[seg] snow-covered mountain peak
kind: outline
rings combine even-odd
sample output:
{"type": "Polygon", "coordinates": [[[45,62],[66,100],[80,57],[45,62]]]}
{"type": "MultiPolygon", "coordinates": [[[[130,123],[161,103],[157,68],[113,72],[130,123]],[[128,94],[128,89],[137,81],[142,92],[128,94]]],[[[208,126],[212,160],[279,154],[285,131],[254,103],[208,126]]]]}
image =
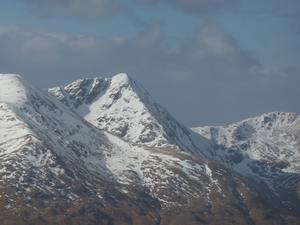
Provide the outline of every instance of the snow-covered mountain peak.
{"type": "MultiPolygon", "coordinates": [[[[224,150],[215,152],[223,160],[226,158],[235,158],[231,155],[243,155],[252,160],[260,162],[267,162],[268,165],[274,165],[281,169],[298,173],[300,169],[299,165],[300,161],[300,144],[299,140],[300,126],[300,117],[298,113],[280,112],[271,112],[255,117],[246,119],[242,121],[223,126],[218,126],[191,128],[196,132],[211,140],[219,146],[223,146],[224,150]]],[[[242,165],[243,162],[240,156],[236,163],[242,165]]]]}
{"type": "Polygon", "coordinates": [[[27,98],[26,93],[26,89],[20,75],[12,74],[0,74],[0,103],[15,104],[21,104],[25,102],[27,98]]]}
{"type": "Polygon", "coordinates": [[[285,127],[291,125],[295,120],[299,119],[299,115],[297,113],[281,112],[269,112],[271,113],[266,113],[261,115],[261,116],[256,117],[247,119],[240,122],[241,123],[246,123],[251,124],[251,125],[256,127],[257,128],[261,128],[261,129],[265,128],[269,129],[273,127],[277,127],[277,128],[281,127],[285,127]]]}
{"type": "MultiPolygon", "coordinates": [[[[129,77],[122,75],[118,75],[112,78],[81,79],[63,88],[58,88],[51,90],[68,97],[68,102],[72,107],[73,111],[51,96],[27,84],[23,84],[22,77],[5,77],[3,84],[11,88],[12,92],[2,90],[8,97],[23,89],[22,96],[26,97],[21,105],[11,106],[5,103],[0,104],[0,199],[5,192],[1,188],[17,184],[17,191],[10,195],[9,199],[14,199],[22,195],[31,197],[36,191],[46,193],[49,197],[60,196],[73,201],[81,196],[89,194],[96,198],[100,198],[106,186],[114,185],[126,193],[131,192],[133,187],[148,191],[154,198],[159,199],[164,207],[187,203],[191,197],[200,198],[210,201],[210,193],[215,192],[221,196],[221,190],[207,162],[189,153],[172,148],[153,148],[135,145],[140,140],[145,140],[141,136],[153,132],[156,136],[151,143],[166,142],[166,147],[170,147],[169,143],[186,143],[191,140],[182,133],[185,128],[180,126],[168,113],[159,108],[154,109],[155,105],[141,88],[138,95],[134,90],[139,87],[129,77]],[[87,116],[97,119],[100,115],[109,117],[112,125],[115,119],[120,119],[119,123],[128,123],[128,131],[127,138],[134,138],[136,134],[138,139],[132,139],[135,144],[129,143],[111,134],[101,131],[85,121],[74,110],[89,110],[87,116]],[[174,138],[170,140],[170,130],[174,129],[174,138]],[[161,118],[156,121],[158,114],[161,118]],[[145,105],[144,100],[149,101],[145,105]],[[168,123],[162,123],[164,119],[168,123]],[[102,112],[107,114],[97,114],[102,112]]],[[[17,207],[13,202],[9,207],[17,207]]]]}
{"type": "MultiPolygon", "coordinates": [[[[56,172],[65,170],[72,174],[81,175],[92,181],[98,179],[109,179],[108,173],[104,163],[104,153],[109,151],[108,147],[109,143],[104,134],[100,131],[89,124],[75,113],[47,93],[33,87],[27,83],[19,76],[1,75],[0,80],[0,182],[7,182],[13,179],[23,179],[30,177],[32,186],[38,187],[41,189],[45,188],[40,180],[45,177],[57,175],[56,172]]],[[[56,184],[64,181],[56,180],[56,184]]],[[[70,175],[59,174],[65,177],[70,175]]]]}
{"type": "Polygon", "coordinates": [[[122,84],[128,83],[131,78],[125,73],[120,73],[115,75],[111,78],[112,82],[112,83],[116,83],[117,85],[117,83],[122,84]]]}
{"type": "Polygon", "coordinates": [[[15,80],[13,79],[17,80],[21,80],[22,78],[19,74],[15,74],[5,73],[0,73],[0,76],[1,80],[4,79],[2,80],[6,79],[15,80]]]}
{"type": "Polygon", "coordinates": [[[241,138],[241,132],[245,138],[250,138],[253,133],[262,132],[273,134],[274,130],[287,129],[292,126],[299,121],[300,123],[300,118],[299,114],[295,113],[287,112],[268,112],[270,113],[265,113],[259,116],[245,119],[241,121],[222,126],[211,126],[199,127],[191,128],[195,131],[205,136],[210,139],[213,138],[207,134],[209,134],[208,130],[222,130],[228,132],[233,135],[239,132],[241,138]]]}
{"type": "MultiPolygon", "coordinates": [[[[226,126],[199,128],[206,139],[180,124],[161,106],[148,93],[144,88],[125,74],[119,74],[110,78],[87,78],[78,80],[68,85],[50,89],[49,92],[62,102],[26,83],[17,75],[0,75],[0,220],[5,224],[125,224],[184,224],[260,224],[266,222],[272,212],[285,218],[287,210],[296,214],[295,223],[288,223],[294,219],[289,216],[286,224],[299,224],[299,202],[296,193],[299,188],[300,158],[298,152],[300,144],[300,121],[297,115],[286,113],[271,113],[226,126]]],[[[273,218],[267,224],[275,224],[273,218]]]]}
{"type": "Polygon", "coordinates": [[[81,115],[89,122],[101,129],[103,129],[132,143],[155,147],[178,146],[183,149],[195,151],[208,146],[208,141],[198,135],[195,135],[190,129],[186,128],[174,119],[167,110],[157,103],[151,95],[137,82],[124,73],[120,73],[110,78],[99,78],[79,80],[65,86],[53,88],[49,90],[50,94],[56,97],[81,115]]]}
{"type": "Polygon", "coordinates": [[[125,86],[129,86],[130,79],[127,74],[121,73],[109,78],[104,78],[100,77],[79,79],[65,86],[62,86],[49,89],[49,93],[53,95],[69,107],[77,109],[79,107],[83,105],[89,105],[94,101],[105,91],[109,89],[112,93],[117,92],[125,86]]]}

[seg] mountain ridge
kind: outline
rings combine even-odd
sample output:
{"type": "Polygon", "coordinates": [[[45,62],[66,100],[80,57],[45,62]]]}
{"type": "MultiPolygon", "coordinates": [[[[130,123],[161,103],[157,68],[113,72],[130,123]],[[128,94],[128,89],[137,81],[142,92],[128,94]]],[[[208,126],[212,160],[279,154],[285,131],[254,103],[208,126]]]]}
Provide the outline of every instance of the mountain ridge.
{"type": "MultiPolygon", "coordinates": [[[[244,145],[244,151],[251,147],[245,145],[254,145],[254,149],[249,149],[248,154],[252,158],[259,160],[263,159],[267,161],[268,159],[272,160],[279,159],[286,160],[292,163],[292,158],[287,159],[294,156],[298,159],[295,163],[294,167],[299,166],[300,158],[299,146],[296,142],[297,135],[293,135],[293,130],[300,126],[300,116],[298,113],[280,112],[272,112],[268,113],[265,113],[259,116],[245,119],[239,122],[233,123],[223,126],[208,126],[195,128],[191,128],[195,131],[218,144],[224,145],[225,147],[234,149],[244,145]],[[285,145],[283,151],[280,151],[280,145],[285,145]],[[268,146],[264,146],[264,143],[268,143],[268,146]],[[273,152],[272,150],[277,150],[277,152],[273,152]]],[[[294,169],[299,173],[299,167],[294,169]]]]}
{"type": "Polygon", "coordinates": [[[178,146],[183,149],[196,152],[198,148],[208,149],[200,153],[206,154],[210,146],[209,142],[178,122],[166,109],[156,102],[144,88],[126,74],[118,74],[110,78],[91,78],[78,80],[62,87],[58,87],[49,89],[49,93],[68,105],[84,117],[88,121],[97,127],[108,131],[126,140],[136,144],[146,145],[150,147],[174,147],[178,146]],[[85,93],[93,93],[94,89],[86,90],[82,94],[79,87],[86,82],[90,82],[99,84],[98,88],[100,89],[99,93],[95,95],[92,101],[89,95],[85,96],[85,93]],[[79,99],[82,104],[72,103],[72,99],[79,99]]]}
{"type": "MultiPolygon", "coordinates": [[[[121,73],[113,83],[113,78],[82,79],[66,86],[50,89],[50,95],[27,84],[21,77],[14,75],[0,75],[0,92],[0,211],[0,219],[5,225],[20,224],[115,224],[119,225],[128,224],[192,225],[201,224],[296,224],[300,221],[299,214],[298,174],[285,172],[277,165],[269,165],[257,159],[252,159],[249,171],[255,166],[259,169],[251,175],[242,173],[226,162],[229,153],[243,149],[231,149],[223,143],[213,141],[210,137],[196,133],[181,124],[162,107],[146,92],[132,88],[131,79],[121,73]],[[125,123],[129,125],[129,130],[139,125],[147,130],[137,129],[137,133],[129,132],[132,136],[120,135],[115,128],[125,123]],[[140,136],[148,133],[155,132],[155,138],[145,142],[141,142],[140,136]],[[140,120],[140,115],[145,116],[150,119],[140,120]],[[107,116],[108,120],[97,120],[107,116]],[[284,184],[277,187],[275,183],[284,184]]],[[[240,164],[229,157],[231,163],[240,164]]],[[[292,131],[298,133],[297,125],[292,131]]]]}

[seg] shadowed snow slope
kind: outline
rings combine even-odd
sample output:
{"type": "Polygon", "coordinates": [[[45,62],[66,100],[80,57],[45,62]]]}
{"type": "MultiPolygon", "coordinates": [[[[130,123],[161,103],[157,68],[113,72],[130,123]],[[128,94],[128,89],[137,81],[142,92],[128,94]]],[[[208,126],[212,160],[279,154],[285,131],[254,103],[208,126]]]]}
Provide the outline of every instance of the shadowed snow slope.
{"type": "Polygon", "coordinates": [[[211,140],[218,145],[224,146],[227,150],[231,150],[233,152],[239,153],[251,159],[257,160],[276,165],[286,171],[293,172],[300,172],[300,147],[299,143],[300,121],[300,116],[295,113],[273,112],[271,113],[267,113],[255,118],[251,118],[225,126],[215,127],[207,127],[191,128],[196,132],[211,140]]]}
{"type": "MultiPolygon", "coordinates": [[[[215,143],[215,147],[213,160],[215,160],[245,177],[251,177],[267,184],[272,191],[282,198],[292,198],[299,199],[300,181],[300,147],[299,143],[300,123],[300,116],[295,113],[274,112],[267,113],[257,117],[251,118],[225,126],[213,127],[204,127],[194,128],[192,129],[215,143]]],[[[289,204],[287,204],[286,208],[289,208],[289,204]]]]}

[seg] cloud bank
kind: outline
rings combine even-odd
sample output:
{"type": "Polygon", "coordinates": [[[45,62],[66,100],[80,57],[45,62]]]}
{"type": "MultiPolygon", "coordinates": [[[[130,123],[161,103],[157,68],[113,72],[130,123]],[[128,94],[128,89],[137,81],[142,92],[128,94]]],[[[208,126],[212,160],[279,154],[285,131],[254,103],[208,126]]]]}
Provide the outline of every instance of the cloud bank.
{"type": "Polygon", "coordinates": [[[128,0],[124,1],[120,0],[17,0],[34,10],[34,12],[44,16],[46,15],[49,16],[77,16],[83,18],[88,18],[114,16],[118,14],[128,13],[133,4],[137,6],[152,7],[160,6],[164,6],[171,7],[175,9],[186,13],[203,14],[213,12],[217,12],[223,9],[230,9],[235,7],[239,5],[240,0],[128,0]]]}
{"type": "Polygon", "coordinates": [[[142,3],[146,5],[151,6],[163,5],[170,6],[181,11],[189,13],[206,13],[211,12],[218,11],[222,9],[229,9],[238,5],[239,5],[240,1],[241,0],[136,0],[136,2],[142,3]]]}
{"type": "MultiPolygon", "coordinates": [[[[300,93],[298,86],[300,79],[299,73],[296,69],[284,68],[280,71],[268,67],[262,64],[259,59],[241,47],[237,41],[217,24],[212,22],[207,22],[197,30],[191,38],[180,42],[175,46],[170,48],[164,45],[164,34],[159,26],[151,26],[132,38],[126,39],[120,38],[104,39],[92,37],[77,37],[64,34],[48,33],[31,30],[26,30],[13,26],[0,26],[0,64],[1,72],[21,73],[31,82],[44,87],[65,83],[81,77],[108,76],[120,72],[126,72],[146,86],[152,94],[172,111],[176,111],[179,118],[187,118],[183,121],[190,125],[199,117],[198,123],[219,122],[215,119],[221,110],[227,120],[246,117],[243,113],[247,112],[254,115],[263,112],[278,110],[284,108],[293,111],[300,111],[297,97],[300,93]],[[200,120],[205,117],[205,121],[200,120]]],[[[220,116],[220,122],[224,121],[220,116]]]]}
{"type": "Polygon", "coordinates": [[[58,16],[76,16],[84,18],[107,17],[115,16],[116,14],[125,10],[124,4],[116,0],[17,0],[30,7],[33,11],[41,16],[54,16],[52,15],[58,16]]]}

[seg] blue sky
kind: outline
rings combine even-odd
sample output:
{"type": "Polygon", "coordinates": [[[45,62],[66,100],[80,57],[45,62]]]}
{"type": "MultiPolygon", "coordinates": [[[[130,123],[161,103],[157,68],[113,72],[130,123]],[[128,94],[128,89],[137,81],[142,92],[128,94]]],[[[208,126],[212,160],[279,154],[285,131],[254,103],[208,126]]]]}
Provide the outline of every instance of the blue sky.
{"type": "Polygon", "coordinates": [[[119,72],[126,72],[145,86],[153,96],[181,121],[190,126],[227,123],[271,111],[291,111],[300,112],[299,96],[300,72],[299,64],[300,54],[300,2],[296,0],[255,0],[251,1],[239,0],[88,0],[2,0],[0,11],[0,71],[21,74],[34,85],[44,88],[69,82],[80,77],[109,76],[119,72]]]}

